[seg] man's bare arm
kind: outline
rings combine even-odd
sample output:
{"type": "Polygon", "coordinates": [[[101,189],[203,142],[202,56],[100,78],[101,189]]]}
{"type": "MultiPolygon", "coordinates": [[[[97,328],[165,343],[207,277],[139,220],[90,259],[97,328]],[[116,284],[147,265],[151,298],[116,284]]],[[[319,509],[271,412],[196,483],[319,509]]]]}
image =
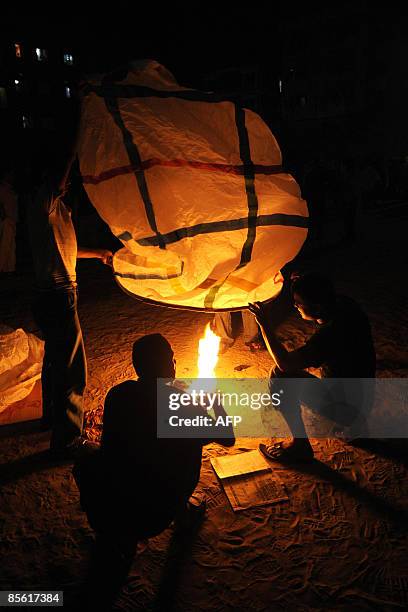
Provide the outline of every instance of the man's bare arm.
{"type": "Polygon", "coordinates": [[[283,344],[279,341],[268,320],[267,312],[261,303],[257,302],[254,304],[249,304],[249,310],[254,314],[261,329],[262,335],[265,341],[268,351],[281,371],[292,371],[302,369],[307,367],[296,351],[288,351],[283,344]]]}
{"type": "MultiPolygon", "coordinates": [[[[235,442],[235,436],[232,424],[228,424],[223,428],[226,434],[225,438],[216,439],[212,440],[226,447],[234,446],[235,442]]],[[[214,412],[215,418],[221,417],[224,419],[228,416],[224,408],[221,403],[216,402],[213,408],[214,412]]]]}
{"type": "Polygon", "coordinates": [[[112,264],[112,259],[113,255],[111,251],[106,249],[93,248],[83,247],[78,247],[77,258],[94,258],[99,259],[105,264],[111,266],[112,264]]]}

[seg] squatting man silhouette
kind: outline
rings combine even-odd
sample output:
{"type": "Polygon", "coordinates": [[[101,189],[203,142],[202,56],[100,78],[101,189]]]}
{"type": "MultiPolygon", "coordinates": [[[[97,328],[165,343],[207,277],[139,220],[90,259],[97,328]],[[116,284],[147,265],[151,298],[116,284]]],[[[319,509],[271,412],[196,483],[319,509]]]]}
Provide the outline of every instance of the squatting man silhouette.
{"type": "MultiPolygon", "coordinates": [[[[118,589],[127,574],[137,549],[137,544],[160,533],[174,521],[179,528],[183,529],[203,518],[205,511],[205,501],[198,505],[189,501],[199,480],[203,446],[213,441],[228,447],[235,443],[232,425],[216,426],[216,432],[221,431],[222,438],[159,438],[157,434],[157,397],[169,408],[171,394],[181,390],[174,385],[158,379],[175,380],[175,361],[173,351],[168,341],[161,334],[150,334],[139,339],[133,344],[132,361],[138,380],[127,380],[112,388],[105,399],[101,448],[91,454],[82,456],[74,467],[73,473],[79,488],[82,509],[86,512],[89,523],[96,533],[97,557],[95,577],[100,584],[115,584],[118,589]]],[[[209,416],[205,407],[191,404],[180,408],[177,413],[180,417],[209,416]]],[[[223,407],[216,403],[213,408],[216,419],[227,416],[223,407]]],[[[211,426],[204,429],[211,437],[211,426]]]]}
{"type": "Polygon", "coordinates": [[[323,276],[309,273],[294,279],[291,288],[293,303],[303,319],[310,321],[315,325],[316,331],[304,345],[294,351],[288,351],[275,334],[265,306],[258,302],[249,305],[249,309],[255,316],[260,327],[268,350],[276,365],[272,368],[270,378],[270,394],[275,390],[283,390],[282,399],[279,409],[293,435],[292,442],[267,445],[261,444],[260,449],[268,458],[288,462],[307,462],[313,460],[313,450],[307,435],[301,413],[301,402],[311,409],[346,426],[358,418],[359,405],[351,411],[349,405],[342,406],[328,399],[328,394],[332,393],[333,387],[329,381],[321,381],[315,385],[309,382],[319,380],[304,370],[310,367],[319,368],[323,379],[356,379],[353,388],[357,397],[362,399],[361,379],[371,379],[375,377],[376,359],[369,320],[357,303],[348,297],[336,294],[331,281],[323,276]],[[334,411],[328,414],[324,412],[330,403],[334,411]]]}

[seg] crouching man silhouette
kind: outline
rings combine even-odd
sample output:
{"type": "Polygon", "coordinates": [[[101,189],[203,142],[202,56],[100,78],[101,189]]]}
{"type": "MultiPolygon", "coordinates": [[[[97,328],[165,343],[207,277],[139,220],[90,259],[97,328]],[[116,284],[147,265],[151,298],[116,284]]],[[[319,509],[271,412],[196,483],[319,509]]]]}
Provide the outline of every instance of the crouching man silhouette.
{"type": "MultiPolygon", "coordinates": [[[[205,515],[205,501],[198,505],[189,500],[200,478],[203,445],[215,441],[225,446],[233,446],[235,442],[232,426],[217,427],[217,439],[205,438],[159,438],[157,434],[157,402],[160,394],[160,401],[174,393],[176,387],[158,379],[174,380],[175,372],[174,353],[168,341],[161,334],[151,334],[138,339],[133,346],[133,365],[139,380],[127,380],[112,388],[107,395],[104,407],[103,430],[100,450],[81,458],[72,470],[79,489],[82,509],[86,512],[89,523],[96,533],[96,560],[94,575],[100,592],[101,584],[105,587],[104,601],[114,598],[127,575],[135,555],[138,543],[159,534],[173,522],[181,530],[198,522],[205,515]],[[110,592],[106,592],[109,584],[110,592]]],[[[210,419],[215,424],[204,407],[190,405],[182,408],[178,414],[184,413],[191,417],[200,415],[210,419]]],[[[226,416],[223,406],[214,406],[215,417],[226,416]]],[[[207,430],[211,437],[211,427],[207,430]]]]}
{"type": "Polygon", "coordinates": [[[310,321],[315,325],[315,332],[304,345],[290,352],[276,336],[267,311],[262,303],[249,304],[249,309],[255,316],[260,327],[268,350],[276,365],[272,368],[269,386],[271,394],[279,390],[283,392],[280,409],[294,439],[288,443],[260,445],[260,451],[270,459],[289,462],[310,462],[314,455],[304,424],[301,411],[301,404],[347,429],[352,425],[360,428],[359,436],[365,425],[365,417],[370,408],[376,365],[376,357],[368,317],[352,298],[337,294],[330,280],[317,274],[310,273],[293,279],[291,287],[293,304],[303,319],[310,321]],[[306,371],[309,367],[320,368],[320,377],[316,377],[306,371]],[[346,395],[352,398],[350,403],[346,395]]]}

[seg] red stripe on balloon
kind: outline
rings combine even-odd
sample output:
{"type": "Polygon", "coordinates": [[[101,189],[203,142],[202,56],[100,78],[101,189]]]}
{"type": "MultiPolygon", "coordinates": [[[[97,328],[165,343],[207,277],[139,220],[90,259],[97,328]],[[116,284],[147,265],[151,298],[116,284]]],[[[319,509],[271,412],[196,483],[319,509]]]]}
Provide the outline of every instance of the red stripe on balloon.
{"type": "MultiPolygon", "coordinates": [[[[201,162],[182,160],[184,159],[162,160],[154,158],[145,161],[139,166],[129,165],[117,167],[103,172],[97,175],[83,175],[83,182],[87,184],[97,184],[102,182],[119,176],[147,170],[155,166],[172,167],[187,167],[202,170],[218,172],[237,175],[245,175],[245,165],[240,165],[222,164],[201,162]]],[[[282,172],[282,167],[279,165],[264,165],[254,164],[250,169],[256,174],[276,174],[282,172]]]]}

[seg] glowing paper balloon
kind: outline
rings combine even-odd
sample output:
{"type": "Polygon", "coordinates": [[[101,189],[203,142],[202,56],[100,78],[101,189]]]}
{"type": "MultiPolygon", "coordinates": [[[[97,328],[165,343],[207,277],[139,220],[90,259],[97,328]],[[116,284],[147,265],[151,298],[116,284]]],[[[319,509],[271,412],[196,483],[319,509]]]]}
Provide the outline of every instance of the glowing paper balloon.
{"type": "Polygon", "coordinates": [[[280,268],[298,253],[307,235],[307,209],[294,178],[282,172],[280,148],[268,127],[258,115],[214,94],[182,88],[165,68],[153,61],[134,62],[124,73],[88,81],[83,102],[79,157],[84,184],[94,206],[124,246],[114,256],[114,272],[120,287],[134,296],[167,305],[203,309],[230,309],[246,307],[249,302],[269,299],[281,290],[280,268]]]}

